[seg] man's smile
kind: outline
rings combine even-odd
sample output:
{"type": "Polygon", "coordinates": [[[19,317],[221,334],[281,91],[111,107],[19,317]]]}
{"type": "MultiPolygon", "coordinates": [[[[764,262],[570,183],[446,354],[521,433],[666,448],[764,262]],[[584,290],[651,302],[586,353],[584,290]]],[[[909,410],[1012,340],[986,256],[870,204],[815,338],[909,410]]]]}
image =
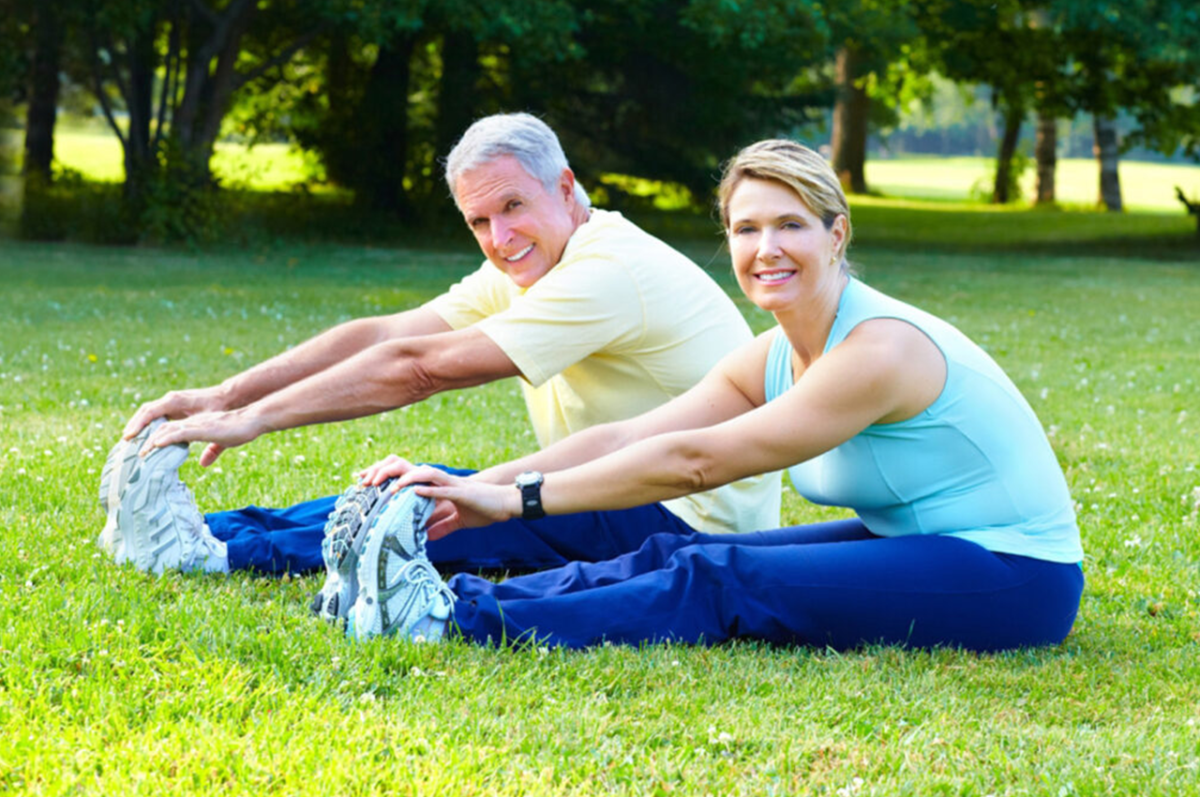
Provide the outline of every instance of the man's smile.
{"type": "Polygon", "coordinates": [[[516,262],[522,259],[534,249],[534,244],[531,244],[526,247],[515,254],[504,258],[506,261],[511,263],[516,262]]]}

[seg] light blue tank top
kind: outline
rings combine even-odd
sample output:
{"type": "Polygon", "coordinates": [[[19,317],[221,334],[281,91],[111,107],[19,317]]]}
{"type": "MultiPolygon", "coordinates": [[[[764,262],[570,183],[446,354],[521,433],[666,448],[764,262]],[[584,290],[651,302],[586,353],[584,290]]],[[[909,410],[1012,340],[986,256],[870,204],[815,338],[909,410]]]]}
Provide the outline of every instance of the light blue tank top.
{"type": "MultiPolygon", "coordinates": [[[[872,425],[840,446],[788,469],[795,490],[813,503],[850,507],[872,532],[879,535],[946,534],[973,541],[990,550],[1065,563],[1079,562],[1083,556],[1074,510],[1062,470],[1031,407],[997,364],[981,349],[948,322],[880,293],[851,277],[844,291],[824,351],[831,351],[858,325],[873,318],[894,318],[908,322],[928,336],[943,353],[947,367],[946,383],[939,397],[921,414],[897,423],[872,425]]],[[[792,347],[781,329],[777,331],[766,362],[765,395],[770,402],[793,386],[792,347]]]]}

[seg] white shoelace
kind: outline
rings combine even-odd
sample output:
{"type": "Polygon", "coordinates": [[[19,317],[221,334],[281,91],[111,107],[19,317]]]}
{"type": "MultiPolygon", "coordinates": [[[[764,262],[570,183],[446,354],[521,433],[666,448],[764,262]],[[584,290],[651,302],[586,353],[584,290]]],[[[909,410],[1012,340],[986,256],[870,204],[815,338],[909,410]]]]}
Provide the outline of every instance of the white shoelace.
{"type": "Polygon", "coordinates": [[[397,574],[392,586],[405,582],[415,589],[419,590],[424,600],[420,613],[422,617],[428,614],[430,606],[437,595],[444,597],[448,603],[451,614],[453,614],[456,597],[427,560],[419,559],[413,559],[406,563],[397,574]]]}

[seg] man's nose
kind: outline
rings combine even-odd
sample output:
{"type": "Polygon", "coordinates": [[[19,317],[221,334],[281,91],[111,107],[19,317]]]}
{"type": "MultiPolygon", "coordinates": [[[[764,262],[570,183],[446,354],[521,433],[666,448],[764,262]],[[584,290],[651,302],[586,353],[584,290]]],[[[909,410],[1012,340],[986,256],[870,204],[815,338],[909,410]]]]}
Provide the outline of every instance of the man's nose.
{"type": "Polygon", "coordinates": [[[491,219],[491,232],[493,248],[501,248],[507,245],[512,240],[512,229],[501,219],[491,219]]]}

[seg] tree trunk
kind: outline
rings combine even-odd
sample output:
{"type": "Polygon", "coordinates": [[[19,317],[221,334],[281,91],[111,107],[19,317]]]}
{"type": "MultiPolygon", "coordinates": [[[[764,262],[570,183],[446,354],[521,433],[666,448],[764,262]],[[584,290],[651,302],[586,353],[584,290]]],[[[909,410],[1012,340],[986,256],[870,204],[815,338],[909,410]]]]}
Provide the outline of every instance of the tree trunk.
{"type": "Polygon", "coordinates": [[[1010,193],[1013,185],[1012,172],[1012,163],[1017,147],[1024,109],[1006,104],[1004,114],[1004,131],[999,146],[992,204],[1006,204],[1014,198],[1010,193]]]}
{"type": "Polygon", "coordinates": [[[1056,118],[1051,114],[1044,111],[1039,114],[1036,134],[1035,153],[1037,168],[1037,184],[1036,205],[1053,205],[1056,200],[1056,149],[1057,145],[1056,132],[1056,118]]]}
{"type": "Polygon", "coordinates": [[[861,58],[856,48],[847,44],[838,51],[835,70],[837,92],[833,114],[832,135],[832,165],[845,190],[851,193],[866,193],[868,189],[865,177],[866,148],[868,127],[869,98],[864,87],[859,83],[861,58]]]}
{"type": "Polygon", "coordinates": [[[133,35],[127,44],[128,94],[125,99],[128,116],[127,136],[125,142],[124,162],[126,175],[124,187],[125,195],[133,208],[140,208],[144,188],[149,177],[157,167],[156,155],[151,145],[151,122],[153,111],[153,87],[158,58],[155,45],[155,39],[158,33],[157,22],[153,22],[148,28],[133,35]]]}
{"type": "Polygon", "coordinates": [[[1197,227],[1197,236],[1200,240],[1200,199],[1193,201],[1186,196],[1181,187],[1176,186],[1176,194],[1178,199],[1185,207],[1188,213],[1196,217],[1197,227]]]}
{"type": "Polygon", "coordinates": [[[447,32],[443,37],[442,58],[442,75],[439,88],[435,137],[436,157],[441,158],[448,156],[450,150],[473,120],[479,115],[477,83],[480,73],[478,44],[471,34],[463,32],[447,32]]]}
{"type": "Polygon", "coordinates": [[[30,91],[25,135],[23,172],[27,178],[33,177],[46,183],[50,181],[53,158],[57,103],[60,86],[59,74],[60,70],[62,32],[52,2],[34,8],[34,49],[30,72],[30,91]]]}
{"type": "Polygon", "coordinates": [[[1099,201],[1109,212],[1120,212],[1123,208],[1118,169],[1119,154],[1118,145],[1118,137],[1114,118],[1098,115],[1094,117],[1094,132],[1095,136],[1094,153],[1098,162],[1100,175],[1099,184],[1099,201]]]}
{"type": "Polygon", "coordinates": [[[411,73],[411,61],[417,36],[411,35],[396,40],[380,48],[365,89],[361,109],[362,163],[368,167],[360,172],[358,184],[354,186],[357,202],[371,209],[406,215],[409,210],[406,191],[403,183],[408,159],[408,98],[411,73]]]}

